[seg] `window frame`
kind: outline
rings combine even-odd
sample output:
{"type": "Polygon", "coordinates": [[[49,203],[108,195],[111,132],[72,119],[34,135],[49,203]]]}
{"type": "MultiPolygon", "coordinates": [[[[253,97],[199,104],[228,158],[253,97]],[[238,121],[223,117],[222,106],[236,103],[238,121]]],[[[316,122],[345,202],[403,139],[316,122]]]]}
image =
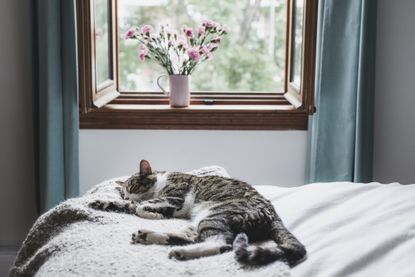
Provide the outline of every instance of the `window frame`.
{"type": "Polygon", "coordinates": [[[307,130],[307,117],[315,111],[313,99],[317,17],[317,0],[299,0],[304,2],[302,59],[301,64],[301,87],[296,89],[289,81],[291,77],[291,49],[293,17],[293,0],[287,0],[287,29],[285,83],[285,92],[277,93],[262,93],[249,92],[245,93],[225,92],[191,92],[191,106],[187,108],[171,108],[168,104],[168,97],[161,93],[119,93],[118,45],[117,0],[111,0],[113,57],[112,68],[114,77],[104,89],[97,90],[95,71],[95,33],[94,0],[77,0],[78,49],[80,116],[80,129],[195,129],[218,130],[307,130]]]}
{"type": "Polygon", "coordinates": [[[310,115],[316,112],[316,108],[314,104],[315,65],[316,55],[317,23],[318,0],[288,0],[287,11],[287,18],[289,19],[289,23],[287,27],[287,38],[286,57],[286,90],[285,97],[297,108],[303,109],[310,115]],[[293,51],[294,21],[294,1],[303,1],[304,6],[303,11],[303,34],[301,59],[301,77],[300,88],[295,83],[290,81],[293,79],[292,72],[293,51]]]}

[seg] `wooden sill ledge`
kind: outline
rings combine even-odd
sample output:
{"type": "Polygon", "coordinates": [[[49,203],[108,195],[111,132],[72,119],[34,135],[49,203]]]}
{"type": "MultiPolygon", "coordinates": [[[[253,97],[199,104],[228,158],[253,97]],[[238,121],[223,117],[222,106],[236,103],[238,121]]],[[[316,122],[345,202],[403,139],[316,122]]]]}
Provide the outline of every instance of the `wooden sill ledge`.
{"type": "Polygon", "coordinates": [[[302,109],[297,109],[293,106],[289,104],[275,105],[195,105],[185,108],[172,108],[168,105],[122,104],[113,104],[111,103],[103,107],[90,109],[87,113],[81,113],[80,126],[81,129],[171,129],[194,130],[307,130],[307,113],[302,109]]]}

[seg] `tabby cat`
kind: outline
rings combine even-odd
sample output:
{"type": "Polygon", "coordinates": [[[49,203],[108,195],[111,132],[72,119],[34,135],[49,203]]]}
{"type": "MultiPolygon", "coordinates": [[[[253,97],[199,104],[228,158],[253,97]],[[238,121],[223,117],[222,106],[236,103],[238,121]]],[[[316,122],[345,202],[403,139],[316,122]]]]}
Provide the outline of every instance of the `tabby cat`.
{"type": "Polygon", "coordinates": [[[286,261],[290,266],[294,266],[305,258],[306,254],[305,248],[285,227],[270,202],[258,193],[256,189],[244,182],[234,179],[216,176],[197,176],[189,174],[174,172],[163,172],[153,171],[148,161],[142,160],[140,164],[140,171],[124,182],[118,182],[122,199],[131,201],[115,202],[96,201],[90,204],[92,208],[109,211],[133,213],[140,217],[150,219],[183,218],[191,220],[187,228],[176,233],[166,233],[141,229],[132,234],[132,243],[149,244],[176,245],[169,253],[169,257],[179,260],[185,260],[214,255],[233,250],[237,261],[249,265],[262,265],[278,260],[286,261]],[[272,247],[248,246],[248,238],[253,241],[270,240],[276,241],[276,245],[272,247]]]}

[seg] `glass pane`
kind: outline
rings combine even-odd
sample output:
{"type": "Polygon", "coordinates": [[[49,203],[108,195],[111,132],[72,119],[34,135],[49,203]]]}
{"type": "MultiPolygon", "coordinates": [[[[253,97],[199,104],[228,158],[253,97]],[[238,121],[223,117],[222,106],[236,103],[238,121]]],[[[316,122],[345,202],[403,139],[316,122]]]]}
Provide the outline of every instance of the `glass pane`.
{"type": "Polygon", "coordinates": [[[231,30],[229,35],[225,36],[219,48],[215,53],[214,58],[199,65],[192,75],[192,90],[201,91],[237,91],[282,92],[284,88],[285,71],[286,5],[285,0],[155,0],[119,0],[119,34],[120,90],[125,91],[160,91],[156,84],[157,77],[162,74],[166,74],[164,69],[152,61],[141,62],[138,57],[139,55],[136,41],[126,41],[124,37],[125,32],[132,26],[141,26],[148,24],[158,28],[161,24],[169,24],[173,29],[180,30],[184,24],[194,29],[206,19],[211,19],[219,23],[228,25],[231,30]]]}
{"type": "Polygon", "coordinates": [[[295,83],[300,88],[301,78],[301,67],[302,53],[303,31],[303,13],[304,7],[303,0],[294,1],[293,29],[293,41],[292,72],[292,79],[291,81],[295,83]]]}
{"type": "Polygon", "coordinates": [[[95,16],[95,25],[96,47],[96,77],[97,87],[105,81],[113,78],[112,73],[112,59],[111,28],[111,0],[94,0],[95,16]]]}

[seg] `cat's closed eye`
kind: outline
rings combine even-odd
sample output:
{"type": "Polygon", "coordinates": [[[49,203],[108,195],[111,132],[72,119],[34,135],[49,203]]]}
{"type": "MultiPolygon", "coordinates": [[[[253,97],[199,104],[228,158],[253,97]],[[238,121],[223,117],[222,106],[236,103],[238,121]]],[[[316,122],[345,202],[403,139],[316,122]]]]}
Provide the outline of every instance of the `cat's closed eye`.
{"type": "Polygon", "coordinates": [[[125,199],[124,198],[124,194],[123,187],[124,183],[120,181],[117,181],[115,182],[118,186],[114,188],[120,193],[121,198],[125,199]]]}

